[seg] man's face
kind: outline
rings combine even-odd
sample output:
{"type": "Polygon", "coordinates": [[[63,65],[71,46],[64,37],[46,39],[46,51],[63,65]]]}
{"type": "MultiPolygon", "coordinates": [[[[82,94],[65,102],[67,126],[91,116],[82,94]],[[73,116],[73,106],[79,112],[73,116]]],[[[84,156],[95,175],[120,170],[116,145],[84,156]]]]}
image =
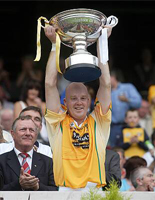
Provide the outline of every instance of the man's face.
{"type": "Polygon", "coordinates": [[[131,127],[136,127],[137,126],[139,122],[139,118],[138,111],[128,111],[127,115],[125,119],[125,122],[131,127]]]}
{"type": "Polygon", "coordinates": [[[149,169],[146,169],[146,173],[143,177],[143,179],[141,179],[141,182],[142,186],[146,189],[147,192],[150,185],[152,188],[155,186],[155,184],[153,174],[149,169]]]}
{"type": "Polygon", "coordinates": [[[31,110],[28,111],[26,111],[22,113],[22,116],[30,116],[31,118],[37,126],[39,129],[40,132],[42,128],[42,120],[40,114],[38,112],[31,110]]]}
{"type": "Polygon", "coordinates": [[[79,124],[82,123],[85,118],[86,117],[89,106],[89,99],[87,90],[86,90],[83,88],[72,88],[68,93],[66,96],[66,99],[64,101],[65,105],[67,106],[68,112],[72,118],[73,117],[79,124]]]}
{"type": "Polygon", "coordinates": [[[148,113],[149,115],[149,108],[150,110],[149,103],[146,101],[142,101],[142,104],[138,111],[139,112],[139,116],[142,118],[145,118],[148,113]]]}
{"type": "Polygon", "coordinates": [[[17,121],[16,127],[16,131],[15,132],[13,131],[11,132],[15,143],[15,146],[19,151],[24,152],[30,151],[33,147],[34,144],[37,139],[38,134],[37,131],[37,126],[35,124],[31,119],[28,120],[24,119],[26,120],[21,120],[17,121]]]}

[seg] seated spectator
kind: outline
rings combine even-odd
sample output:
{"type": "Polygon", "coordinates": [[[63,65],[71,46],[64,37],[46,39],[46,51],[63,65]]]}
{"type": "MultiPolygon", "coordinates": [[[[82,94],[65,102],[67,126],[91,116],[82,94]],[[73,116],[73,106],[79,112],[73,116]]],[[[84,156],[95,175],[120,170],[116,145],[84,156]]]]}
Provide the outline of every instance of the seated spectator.
{"type": "Polygon", "coordinates": [[[0,110],[3,109],[7,108],[8,110],[8,108],[13,110],[14,109],[14,105],[13,102],[8,101],[8,98],[6,93],[3,87],[0,85],[0,110]]]}
{"type": "Polygon", "coordinates": [[[105,165],[106,178],[106,182],[107,184],[103,189],[103,191],[105,187],[109,187],[110,180],[111,182],[113,178],[115,180],[116,180],[119,187],[121,186],[121,174],[120,165],[120,161],[118,153],[112,150],[106,149],[105,165]]]}
{"type": "Polygon", "coordinates": [[[4,61],[2,57],[0,57],[0,84],[3,88],[5,92],[7,97],[10,98],[10,92],[9,94],[11,87],[11,80],[10,79],[9,72],[5,70],[4,65],[4,61]]]}
{"type": "Polygon", "coordinates": [[[3,130],[1,124],[0,126],[0,146],[1,144],[1,143],[5,143],[8,142],[4,139],[3,134],[3,130]]]}
{"type": "Polygon", "coordinates": [[[120,136],[121,130],[124,124],[124,120],[126,112],[131,108],[138,109],[141,105],[141,96],[133,84],[129,83],[122,83],[118,80],[118,76],[117,71],[111,71],[111,84],[112,92],[111,90],[112,108],[112,119],[110,135],[110,139],[109,139],[111,148],[112,147],[117,146],[116,142],[118,137],[120,136]]]}
{"type": "Polygon", "coordinates": [[[147,166],[155,175],[155,130],[154,130],[151,137],[152,145],[150,149],[150,151],[146,152],[143,156],[143,157],[146,161],[147,162],[147,166]]]}
{"type": "Polygon", "coordinates": [[[125,157],[128,158],[134,156],[138,156],[142,157],[147,150],[148,152],[148,148],[146,144],[145,145],[145,141],[149,140],[149,138],[146,132],[139,124],[139,118],[138,111],[134,109],[127,110],[125,118],[126,126],[123,127],[120,137],[117,142],[118,146],[124,149],[125,151],[125,157]]]}
{"type": "MultiPolygon", "coordinates": [[[[43,79],[44,75],[42,70],[41,70],[39,66],[36,66],[36,62],[34,62],[33,57],[32,55],[26,55],[21,58],[21,65],[19,71],[18,69],[19,73],[16,75],[16,79],[13,83],[13,84],[12,88],[17,91],[13,93],[12,91],[11,96],[13,98],[14,102],[18,101],[21,94],[23,88],[26,82],[31,79],[34,79],[40,82],[41,82],[41,86],[43,83],[43,79]]],[[[44,90],[44,87],[43,88],[44,90]]]]}
{"type": "Polygon", "coordinates": [[[13,139],[11,135],[11,129],[13,121],[13,110],[9,109],[2,109],[0,112],[0,122],[2,126],[3,130],[3,136],[6,141],[9,142],[13,141],[13,139]]]}
{"type": "MultiPolygon", "coordinates": [[[[42,128],[42,114],[40,108],[32,106],[29,106],[27,107],[21,111],[20,116],[28,116],[32,118],[32,119],[38,127],[39,131],[40,134],[40,132],[42,128]]],[[[45,144],[40,143],[40,137],[38,133],[38,135],[37,140],[34,145],[34,150],[47,156],[52,157],[52,155],[51,148],[47,145],[43,145],[45,144]]],[[[12,143],[6,143],[0,144],[0,154],[2,154],[6,152],[11,151],[14,147],[14,142],[10,142],[12,143]]]]}
{"type": "Polygon", "coordinates": [[[134,191],[135,189],[133,185],[132,184],[131,179],[130,181],[130,176],[133,170],[141,166],[142,166],[146,167],[147,163],[146,163],[145,159],[142,158],[138,156],[134,156],[130,158],[129,158],[124,165],[124,167],[126,171],[126,176],[123,180],[122,178],[122,185],[120,189],[120,191],[134,191]]]}
{"type": "Polygon", "coordinates": [[[34,79],[29,79],[24,85],[23,89],[22,90],[21,97],[21,101],[16,102],[14,106],[14,119],[16,119],[19,115],[22,109],[26,108],[28,106],[36,106],[40,108],[41,108],[42,113],[45,113],[45,102],[42,102],[42,87],[40,82],[34,79]]]}
{"type": "Polygon", "coordinates": [[[118,147],[114,147],[113,149],[112,147],[112,150],[118,153],[120,158],[120,163],[121,175],[121,179],[125,178],[126,174],[126,171],[124,167],[125,162],[126,162],[124,150],[123,149],[118,147]]]}
{"type": "Polygon", "coordinates": [[[152,117],[150,111],[150,106],[149,102],[143,99],[142,102],[141,106],[138,110],[140,120],[139,118],[139,125],[146,130],[149,137],[151,137],[152,131],[153,133],[152,122],[152,117]]]}
{"type": "Polygon", "coordinates": [[[151,110],[152,122],[152,128],[155,129],[155,85],[153,85],[149,87],[148,95],[148,99],[151,106],[151,110]]]}
{"type": "Polygon", "coordinates": [[[33,150],[33,147],[37,137],[39,129],[34,122],[29,116],[23,116],[16,119],[13,124],[11,133],[14,140],[15,146],[13,150],[4,154],[0,155],[0,177],[2,177],[2,182],[0,190],[5,191],[13,191],[32,190],[36,191],[38,190],[43,191],[47,191],[58,190],[54,182],[53,167],[53,163],[52,158],[50,158],[33,150]]]}
{"type": "Polygon", "coordinates": [[[21,65],[22,63],[21,69],[22,67],[20,74],[18,75],[16,85],[17,83],[17,87],[21,87],[22,88],[26,81],[27,83],[27,80],[32,79],[33,79],[37,80],[41,82],[43,79],[43,74],[41,70],[39,69],[35,69],[34,66],[33,56],[29,55],[24,56],[21,60],[21,65]]]}
{"type": "MultiPolygon", "coordinates": [[[[16,102],[14,105],[14,119],[18,117],[21,111],[28,106],[35,106],[40,108],[43,114],[45,113],[45,102],[42,101],[42,88],[40,82],[36,80],[32,79],[30,79],[30,80],[26,82],[23,88],[21,96],[21,100],[16,102]]],[[[44,117],[42,120],[42,129],[40,135],[43,143],[45,144],[49,144],[48,140],[48,136],[47,132],[44,117]]]]}
{"type": "Polygon", "coordinates": [[[146,167],[139,167],[133,171],[131,175],[131,181],[137,192],[138,191],[154,191],[155,184],[155,180],[153,176],[153,173],[146,167]]]}
{"type": "Polygon", "coordinates": [[[155,63],[153,61],[153,57],[151,49],[147,48],[143,48],[141,54],[140,62],[134,67],[134,74],[133,78],[135,79],[134,82],[134,84],[140,93],[146,96],[147,96],[147,92],[150,86],[155,83],[155,63]]]}

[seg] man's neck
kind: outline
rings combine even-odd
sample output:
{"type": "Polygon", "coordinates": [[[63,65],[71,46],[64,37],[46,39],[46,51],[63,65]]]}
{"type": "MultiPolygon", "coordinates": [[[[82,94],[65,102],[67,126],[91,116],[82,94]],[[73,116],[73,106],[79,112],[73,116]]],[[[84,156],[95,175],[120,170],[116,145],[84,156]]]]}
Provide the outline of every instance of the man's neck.
{"type": "Polygon", "coordinates": [[[24,148],[20,148],[15,145],[15,147],[17,150],[21,152],[26,153],[32,150],[33,148],[34,147],[29,148],[25,147],[26,148],[22,147],[24,148]]]}
{"type": "Polygon", "coordinates": [[[138,186],[136,189],[136,191],[147,191],[146,188],[145,188],[142,186],[138,186]]]}
{"type": "Polygon", "coordinates": [[[82,120],[75,120],[74,118],[74,121],[76,124],[77,125],[80,127],[86,119],[87,117],[87,116],[82,120]]]}

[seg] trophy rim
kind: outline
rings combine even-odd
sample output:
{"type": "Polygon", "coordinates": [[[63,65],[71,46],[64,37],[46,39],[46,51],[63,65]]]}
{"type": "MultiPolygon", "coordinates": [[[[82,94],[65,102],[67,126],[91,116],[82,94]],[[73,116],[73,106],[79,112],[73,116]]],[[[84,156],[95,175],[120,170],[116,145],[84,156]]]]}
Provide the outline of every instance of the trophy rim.
{"type": "Polygon", "coordinates": [[[49,23],[52,24],[56,22],[53,20],[59,17],[67,17],[66,14],[69,15],[74,13],[74,15],[76,15],[83,11],[83,15],[84,13],[89,15],[90,13],[90,15],[94,14],[96,16],[100,17],[102,16],[101,20],[102,19],[104,18],[105,20],[105,24],[107,20],[107,18],[105,14],[104,14],[100,11],[93,9],[82,8],[79,8],[75,9],[71,9],[63,11],[58,13],[52,17],[50,18],[49,23]]]}
{"type": "MultiPolygon", "coordinates": [[[[71,9],[63,11],[58,13],[49,19],[49,24],[54,26],[57,30],[57,31],[61,38],[63,44],[66,46],[73,48],[71,44],[72,37],[61,30],[60,25],[60,23],[68,19],[75,18],[81,17],[80,16],[80,14],[87,18],[87,17],[91,19],[91,18],[96,20],[100,22],[100,26],[101,26],[105,25],[107,21],[107,17],[101,12],[97,10],[84,8],[79,8],[75,9],[71,9]],[[70,41],[70,43],[68,42],[66,41],[70,41]]],[[[93,42],[91,42],[87,43],[87,46],[89,46],[95,42],[94,40],[93,42]]],[[[89,35],[87,35],[87,38],[89,38],[89,35]]],[[[93,35],[95,33],[94,31],[93,35]]]]}

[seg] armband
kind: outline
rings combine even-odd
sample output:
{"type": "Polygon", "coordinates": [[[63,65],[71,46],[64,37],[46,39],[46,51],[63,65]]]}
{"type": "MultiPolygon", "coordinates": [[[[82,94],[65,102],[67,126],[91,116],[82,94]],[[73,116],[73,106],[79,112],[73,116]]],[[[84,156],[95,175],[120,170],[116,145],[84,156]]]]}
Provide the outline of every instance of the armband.
{"type": "Polygon", "coordinates": [[[56,51],[56,43],[52,43],[52,46],[51,51],[56,51]]]}

